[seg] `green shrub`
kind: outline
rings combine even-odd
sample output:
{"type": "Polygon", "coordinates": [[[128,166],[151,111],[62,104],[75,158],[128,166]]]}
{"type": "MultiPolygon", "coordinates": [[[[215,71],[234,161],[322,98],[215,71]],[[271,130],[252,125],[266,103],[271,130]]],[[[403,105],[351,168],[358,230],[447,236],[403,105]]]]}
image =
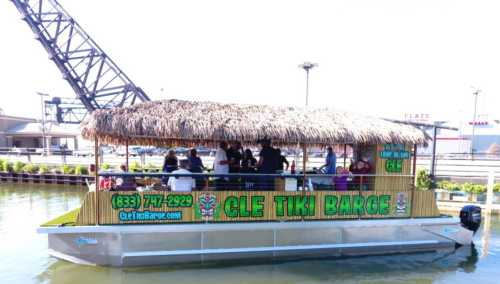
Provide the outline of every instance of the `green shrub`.
{"type": "Polygon", "coordinates": [[[494,187],[493,191],[496,192],[500,192],[500,183],[496,183],[494,186],[494,187]]]}
{"type": "Polygon", "coordinates": [[[86,167],[82,165],[77,165],[76,167],[75,165],[74,174],[77,175],[88,175],[88,171],[87,167],[86,167]]]}
{"type": "Polygon", "coordinates": [[[444,190],[451,191],[459,191],[461,190],[461,186],[457,183],[452,182],[444,180],[445,181],[440,181],[437,183],[437,187],[444,190]]]}
{"type": "Polygon", "coordinates": [[[465,183],[461,185],[461,191],[465,191],[463,192],[478,194],[486,192],[486,185],[479,184],[465,183]]]}
{"type": "Polygon", "coordinates": [[[144,169],[148,172],[155,172],[160,169],[160,168],[155,165],[151,163],[148,163],[145,167],[144,169]]]}
{"type": "Polygon", "coordinates": [[[45,174],[49,172],[49,167],[47,165],[43,164],[42,163],[39,167],[38,172],[40,174],[45,174]]]}
{"type": "Polygon", "coordinates": [[[24,164],[23,171],[23,172],[33,174],[38,172],[38,168],[39,168],[38,166],[30,163],[29,163],[25,165],[24,164]]]}
{"type": "Polygon", "coordinates": [[[21,173],[22,172],[25,165],[26,164],[20,161],[16,161],[13,166],[13,168],[12,166],[13,172],[17,173],[21,173]]]}
{"type": "Polygon", "coordinates": [[[133,161],[129,166],[129,171],[132,172],[139,172],[141,171],[141,167],[139,163],[137,161],[133,161]]]}
{"type": "Polygon", "coordinates": [[[110,169],[110,165],[106,163],[104,163],[101,165],[101,169],[104,170],[109,170],[110,169]]]}
{"type": "Polygon", "coordinates": [[[11,163],[9,161],[5,160],[3,160],[0,165],[1,167],[1,171],[6,172],[12,172],[13,168],[11,163]]]}
{"type": "Polygon", "coordinates": [[[74,174],[75,170],[72,166],[66,164],[62,166],[61,169],[60,169],[63,174],[74,174]]]}
{"type": "Polygon", "coordinates": [[[417,174],[416,181],[416,185],[417,189],[424,190],[430,189],[431,185],[431,180],[426,170],[419,170],[417,174]]]}

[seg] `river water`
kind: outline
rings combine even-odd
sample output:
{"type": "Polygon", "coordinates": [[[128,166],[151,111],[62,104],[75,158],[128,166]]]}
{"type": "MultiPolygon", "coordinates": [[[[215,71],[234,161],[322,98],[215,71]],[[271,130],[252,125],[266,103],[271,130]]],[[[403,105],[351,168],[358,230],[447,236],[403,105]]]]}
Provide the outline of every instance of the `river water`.
{"type": "Polygon", "coordinates": [[[116,268],[93,267],[77,265],[49,257],[47,253],[47,237],[35,232],[37,226],[45,221],[79,205],[82,201],[86,190],[68,186],[0,185],[0,283],[69,283],[73,284],[124,283],[138,283],[142,284],[157,283],[197,283],[201,284],[216,283],[220,284],[229,283],[374,283],[500,283],[500,218],[492,217],[484,221],[482,226],[476,235],[474,247],[461,248],[452,253],[428,253],[382,256],[359,257],[344,259],[328,259],[261,264],[241,264],[230,266],[210,265],[212,266],[135,268],[120,269],[116,268]]]}

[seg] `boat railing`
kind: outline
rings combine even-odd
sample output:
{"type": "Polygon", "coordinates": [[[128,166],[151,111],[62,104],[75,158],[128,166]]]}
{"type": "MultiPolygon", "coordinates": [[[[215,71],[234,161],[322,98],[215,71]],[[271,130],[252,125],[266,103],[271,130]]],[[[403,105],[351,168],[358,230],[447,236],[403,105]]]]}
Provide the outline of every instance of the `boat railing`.
{"type": "Polygon", "coordinates": [[[134,190],[134,186],[129,183],[134,183],[138,190],[148,189],[161,190],[169,190],[169,180],[188,177],[193,179],[196,184],[196,190],[202,191],[207,190],[232,190],[236,191],[245,190],[265,190],[300,191],[304,190],[308,191],[319,190],[372,190],[374,186],[374,182],[376,178],[388,178],[407,179],[409,183],[413,182],[413,175],[399,174],[341,174],[297,173],[293,174],[289,173],[232,173],[226,174],[204,173],[177,173],[155,172],[124,172],[102,171],[99,174],[101,180],[104,179],[110,182],[104,184],[101,188],[112,188],[116,190],[120,190],[120,186],[113,187],[114,185],[112,181],[120,180],[120,182],[127,180],[129,184],[124,190],[134,190]]]}

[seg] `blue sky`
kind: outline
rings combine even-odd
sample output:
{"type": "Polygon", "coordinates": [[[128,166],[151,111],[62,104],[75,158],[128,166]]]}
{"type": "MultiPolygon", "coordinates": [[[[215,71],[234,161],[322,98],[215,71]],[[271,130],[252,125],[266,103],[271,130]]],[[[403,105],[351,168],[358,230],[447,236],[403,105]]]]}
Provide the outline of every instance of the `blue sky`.
{"type": "MultiPolygon", "coordinates": [[[[94,0],[78,1],[59,0],[61,4],[71,14],[138,86],[142,87],[152,99],[171,98],[265,104],[304,105],[305,74],[296,66],[306,60],[319,63],[319,67],[311,73],[310,103],[314,106],[324,106],[401,119],[406,112],[431,113],[436,119],[449,118],[456,119],[472,117],[472,85],[483,89],[479,104],[479,112],[494,114],[500,103],[500,54],[498,1],[430,0],[409,1],[405,0],[287,1],[203,1],[199,0],[169,1],[94,0]]],[[[56,96],[73,97],[73,93],[32,33],[10,1],[0,1],[0,25],[3,39],[0,48],[1,107],[8,115],[39,116],[40,106],[36,91],[42,91],[56,96]]]]}

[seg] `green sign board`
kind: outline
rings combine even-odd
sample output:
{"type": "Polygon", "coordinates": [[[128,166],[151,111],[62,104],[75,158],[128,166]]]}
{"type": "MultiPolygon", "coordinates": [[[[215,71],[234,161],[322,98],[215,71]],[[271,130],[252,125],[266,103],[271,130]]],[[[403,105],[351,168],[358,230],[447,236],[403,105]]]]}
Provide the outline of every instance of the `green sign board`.
{"type": "Polygon", "coordinates": [[[384,150],[379,152],[380,158],[385,159],[385,168],[386,172],[391,173],[401,173],[403,170],[403,160],[410,159],[410,152],[406,150],[405,146],[402,144],[384,144],[384,150]]]}
{"type": "Polygon", "coordinates": [[[157,192],[153,193],[115,193],[110,196],[111,207],[114,215],[118,217],[119,223],[180,222],[221,221],[259,221],[295,219],[327,219],[378,216],[408,216],[409,210],[408,196],[405,192],[386,194],[371,192],[358,193],[322,192],[287,194],[280,192],[254,192],[250,193],[242,192],[198,192],[186,193],[157,192]]]}

